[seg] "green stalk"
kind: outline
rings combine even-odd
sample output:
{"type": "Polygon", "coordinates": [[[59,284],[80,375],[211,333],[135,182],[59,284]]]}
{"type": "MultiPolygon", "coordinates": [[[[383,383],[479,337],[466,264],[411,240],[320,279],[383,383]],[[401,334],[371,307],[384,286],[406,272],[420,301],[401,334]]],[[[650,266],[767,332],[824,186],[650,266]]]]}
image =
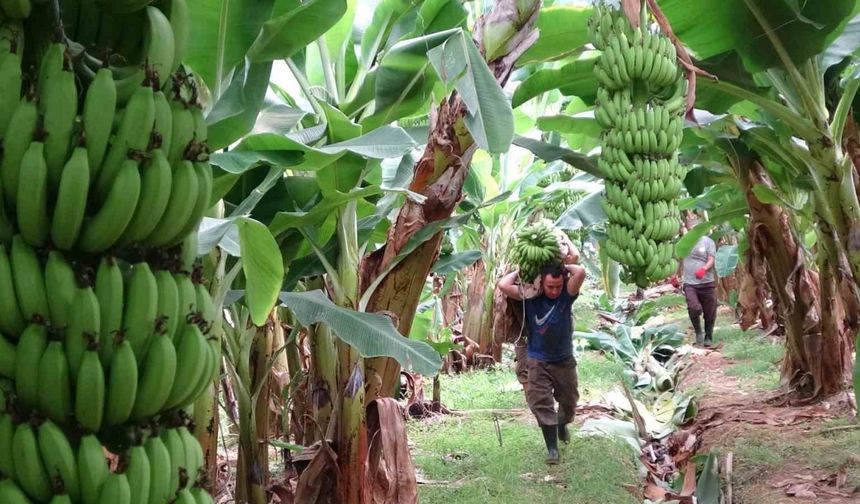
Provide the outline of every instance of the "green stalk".
{"type": "Polygon", "coordinates": [[[213,84],[213,102],[217,102],[221,95],[222,91],[222,83],[224,71],[224,64],[226,47],[227,25],[227,19],[229,11],[229,0],[222,0],[221,5],[221,9],[219,19],[219,28],[216,52],[216,60],[215,81],[213,84]]]}
{"type": "Polygon", "coordinates": [[[285,61],[287,65],[300,87],[303,93],[311,105],[315,112],[320,118],[321,124],[327,124],[326,114],[316,98],[311,92],[311,86],[305,74],[293,61],[294,60],[288,58],[285,61]]]}
{"type": "Polygon", "coordinates": [[[338,88],[328,47],[324,37],[320,37],[316,41],[320,55],[320,59],[328,93],[334,98],[336,103],[340,103],[341,97],[338,91],[338,88]]]}
{"type": "Polygon", "coordinates": [[[752,102],[767,112],[782,120],[795,132],[801,137],[805,139],[817,139],[821,136],[821,132],[807,119],[791,109],[772,100],[725,81],[714,82],[709,79],[702,79],[699,84],[705,87],[712,87],[717,90],[738,98],[752,102]]]}

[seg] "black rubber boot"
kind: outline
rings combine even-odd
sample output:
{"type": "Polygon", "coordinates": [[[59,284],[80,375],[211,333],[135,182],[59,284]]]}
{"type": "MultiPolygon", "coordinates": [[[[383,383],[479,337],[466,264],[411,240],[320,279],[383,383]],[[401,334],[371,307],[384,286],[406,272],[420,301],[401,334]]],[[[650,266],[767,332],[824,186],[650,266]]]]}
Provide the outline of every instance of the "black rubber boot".
{"type": "Polygon", "coordinates": [[[562,421],[559,413],[558,424],[558,439],[565,444],[570,444],[570,435],[567,424],[562,421]]]}
{"type": "Polygon", "coordinates": [[[699,314],[690,313],[689,316],[695,332],[696,344],[698,345],[702,345],[704,341],[704,335],[701,326],[701,318],[699,314]]]}
{"type": "Polygon", "coordinates": [[[713,347],[713,340],[714,320],[708,320],[706,317],[705,322],[704,347],[713,347]]]}
{"type": "Polygon", "coordinates": [[[559,464],[559,454],[557,441],[558,437],[558,427],[554,425],[550,426],[541,426],[543,435],[548,452],[546,464],[551,465],[559,464]]]}

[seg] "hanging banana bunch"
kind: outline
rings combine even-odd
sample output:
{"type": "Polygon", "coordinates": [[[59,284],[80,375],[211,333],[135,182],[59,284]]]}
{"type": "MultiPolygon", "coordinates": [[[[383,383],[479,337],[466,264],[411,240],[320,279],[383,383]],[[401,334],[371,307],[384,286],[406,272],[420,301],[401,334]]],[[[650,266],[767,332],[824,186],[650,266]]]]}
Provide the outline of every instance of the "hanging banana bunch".
{"type": "Polygon", "coordinates": [[[622,280],[642,287],[668,277],[677,267],[673,252],[680,221],[676,200],[687,170],[679,161],[678,150],[681,143],[685,107],[686,79],[679,69],[674,45],[663,33],[653,31],[646,22],[634,29],[621,11],[602,2],[596,4],[588,25],[589,36],[595,47],[602,51],[594,70],[599,85],[595,107],[595,118],[603,129],[602,144],[599,166],[605,178],[604,210],[608,218],[606,247],[609,257],[623,265],[622,280]]]}
{"type": "Polygon", "coordinates": [[[197,228],[210,203],[213,180],[198,81],[181,65],[189,34],[187,0],[63,0],[55,2],[0,0],[0,329],[0,504],[93,504],[213,503],[197,482],[204,463],[202,448],[189,430],[188,409],[220,372],[220,342],[209,334],[218,314],[196,266],[197,228]],[[117,454],[119,466],[110,470],[104,449],[117,454]]]}

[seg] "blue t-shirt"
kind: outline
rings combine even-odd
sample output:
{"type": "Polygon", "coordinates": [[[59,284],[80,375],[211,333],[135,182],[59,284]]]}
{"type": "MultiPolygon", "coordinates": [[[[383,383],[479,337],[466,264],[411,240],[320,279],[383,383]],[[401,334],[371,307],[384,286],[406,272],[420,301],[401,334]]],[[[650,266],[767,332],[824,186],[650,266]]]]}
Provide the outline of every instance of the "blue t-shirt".
{"type": "Polygon", "coordinates": [[[578,296],[571,296],[565,287],[559,297],[555,299],[550,299],[543,294],[525,301],[525,312],[529,329],[528,346],[528,357],[546,362],[559,362],[573,357],[572,340],[572,317],[571,312],[573,303],[578,296]]]}

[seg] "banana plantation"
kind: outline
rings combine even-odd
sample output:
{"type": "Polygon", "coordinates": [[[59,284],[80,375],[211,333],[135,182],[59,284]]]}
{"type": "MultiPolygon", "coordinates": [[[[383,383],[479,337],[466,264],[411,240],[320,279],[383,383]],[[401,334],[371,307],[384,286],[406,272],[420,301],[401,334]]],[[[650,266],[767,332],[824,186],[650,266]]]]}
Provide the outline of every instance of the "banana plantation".
{"type": "Polygon", "coordinates": [[[860,503],[860,364],[860,0],[0,0],[0,504],[385,504],[498,502],[699,504],[860,503]]]}

